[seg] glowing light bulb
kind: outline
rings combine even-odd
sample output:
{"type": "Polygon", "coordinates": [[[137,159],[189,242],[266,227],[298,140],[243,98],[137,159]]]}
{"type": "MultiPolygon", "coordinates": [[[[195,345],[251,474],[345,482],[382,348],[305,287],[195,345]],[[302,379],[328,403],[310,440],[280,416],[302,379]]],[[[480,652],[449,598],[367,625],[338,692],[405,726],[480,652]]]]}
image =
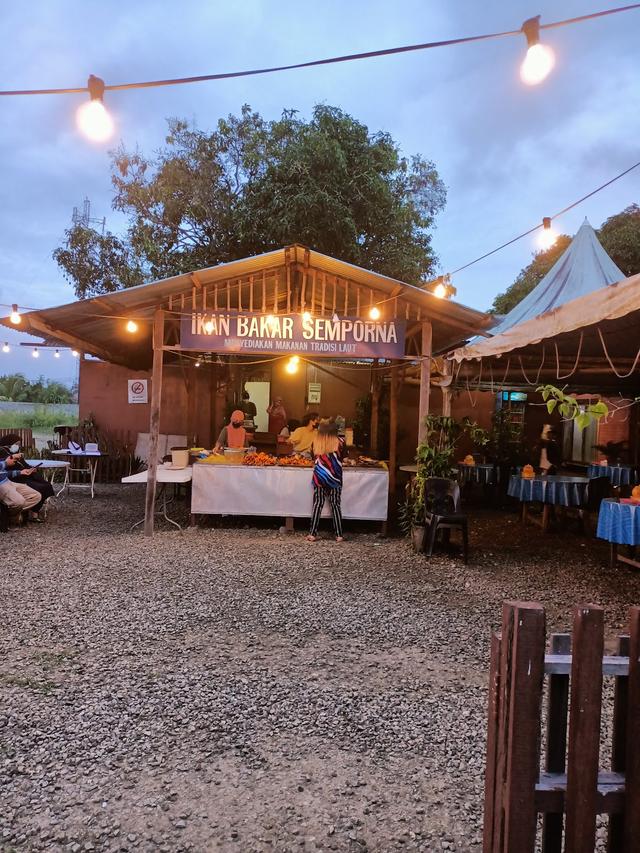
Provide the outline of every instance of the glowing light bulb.
{"type": "Polygon", "coordinates": [[[58,349],[56,349],[54,353],[54,357],[56,358],[60,358],[60,353],[58,349]]]}
{"type": "Polygon", "coordinates": [[[380,309],[376,306],[372,306],[369,312],[369,315],[370,319],[374,320],[378,320],[380,318],[381,314],[380,309]]]}
{"type": "Polygon", "coordinates": [[[76,120],[78,127],[87,138],[95,142],[103,142],[110,138],[114,130],[114,123],[112,118],[102,102],[105,85],[100,78],[90,75],[87,86],[90,96],[90,101],[82,104],[76,114],[76,120]]]}
{"type": "Polygon", "coordinates": [[[33,350],[32,353],[32,357],[35,358],[39,358],[39,352],[36,346],[33,350]]]}
{"type": "Polygon", "coordinates": [[[275,316],[271,314],[269,314],[266,319],[267,324],[272,325],[275,323],[275,316]]]}
{"type": "Polygon", "coordinates": [[[308,322],[312,320],[312,316],[311,312],[307,311],[302,312],[302,317],[303,321],[308,322]]]}
{"type": "Polygon", "coordinates": [[[544,251],[550,249],[555,243],[557,239],[557,233],[551,226],[551,220],[548,216],[543,219],[543,229],[539,233],[537,242],[540,249],[544,251]]]}
{"type": "Polygon", "coordinates": [[[129,320],[126,325],[126,328],[127,332],[132,333],[132,334],[138,331],[138,325],[135,321],[131,320],[129,320]]]}
{"type": "Polygon", "coordinates": [[[212,334],[214,329],[214,324],[212,320],[208,320],[204,325],[204,328],[207,333],[208,334],[212,334]]]}
{"type": "Polygon", "coordinates": [[[287,363],[285,367],[286,372],[290,374],[295,374],[298,370],[298,362],[294,360],[297,357],[292,357],[287,363]]]}
{"type": "Polygon", "coordinates": [[[436,297],[441,299],[447,297],[447,290],[444,284],[440,283],[435,287],[433,292],[436,297]]]}
{"type": "Polygon", "coordinates": [[[79,353],[76,349],[72,350],[72,353],[71,353],[74,358],[78,358],[79,357],[79,353]]]}
{"type": "Polygon", "coordinates": [[[540,15],[523,22],[522,30],[527,40],[528,50],[520,69],[521,81],[527,85],[537,85],[547,77],[555,65],[555,56],[551,48],[546,45],[540,44],[539,38],[540,22],[540,15]]]}
{"type": "Polygon", "coordinates": [[[12,304],[12,310],[10,316],[10,322],[15,325],[19,325],[21,322],[21,317],[19,313],[17,304],[12,304]]]}
{"type": "Polygon", "coordinates": [[[300,357],[296,355],[295,355],[290,358],[290,362],[297,365],[300,361],[300,357]]]}
{"type": "Polygon", "coordinates": [[[201,364],[200,360],[197,360],[194,365],[197,369],[198,368],[202,365],[201,364]]]}
{"type": "Polygon", "coordinates": [[[4,353],[8,353],[10,352],[10,348],[8,342],[4,342],[2,349],[3,354],[4,353]]]}

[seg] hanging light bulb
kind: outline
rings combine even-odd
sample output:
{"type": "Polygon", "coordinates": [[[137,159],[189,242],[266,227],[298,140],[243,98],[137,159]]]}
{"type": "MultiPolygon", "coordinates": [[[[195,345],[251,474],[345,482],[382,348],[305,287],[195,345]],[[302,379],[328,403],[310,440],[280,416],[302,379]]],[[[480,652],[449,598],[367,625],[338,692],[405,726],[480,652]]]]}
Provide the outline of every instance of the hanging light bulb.
{"type": "Polygon", "coordinates": [[[8,342],[5,341],[2,348],[2,352],[5,353],[9,353],[10,351],[10,347],[8,343],[8,342]]]}
{"type": "Polygon", "coordinates": [[[288,361],[285,367],[286,372],[290,374],[294,374],[298,371],[299,357],[293,355],[288,361]]]}
{"type": "Polygon", "coordinates": [[[72,350],[72,353],[71,353],[74,358],[78,358],[79,357],[79,353],[76,349],[72,350]]]}
{"type": "Polygon", "coordinates": [[[60,353],[58,349],[55,349],[54,356],[56,358],[60,358],[60,353]]]}
{"type": "Polygon", "coordinates": [[[551,217],[543,217],[543,228],[538,237],[538,244],[541,250],[545,251],[551,248],[555,244],[558,235],[551,226],[551,217]]]}
{"type": "Polygon", "coordinates": [[[126,328],[127,332],[132,333],[132,334],[138,331],[138,324],[133,320],[129,320],[126,325],[126,328]]]}
{"type": "Polygon", "coordinates": [[[447,296],[447,290],[444,284],[441,282],[438,283],[433,292],[436,297],[442,299],[447,296]]]}
{"type": "Polygon", "coordinates": [[[307,311],[302,312],[302,317],[303,321],[308,322],[312,320],[312,316],[311,312],[307,311]]]}
{"type": "Polygon", "coordinates": [[[103,98],[105,87],[104,81],[93,74],[89,76],[87,87],[91,99],[81,105],[76,114],[77,125],[87,138],[95,142],[103,142],[110,138],[114,130],[113,120],[104,105],[103,98]]]}
{"type": "Polygon", "coordinates": [[[204,325],[204,329],[207,333],[208,334],[212,334],[214,329],[214,324],[212,320],[208,320],[204,325]]]}
{"type": "Polygon", "coordinates": [[[201,365],[201,363],[199,359],[197,360],[196,361],[194,366],[198,369],[201,365]]]}
{"type": "Polygon", "coordinates": [[[39,352],[37,347],[34,347],[32,353],[32,357],[35,358],[39,358],[39,352]]]}
{"type": "Polygon", "coordinates": [[[290,358],[290,362],[297,365],[300,361],[300,357],[297,355],[295,355],[290,358]]]}
{"type": "Polygon", "coordinates": [[[546,45],[540,44],[539,38],[540,24],[540,15],[523,22],[522,31],[527,40],[528,50],[520,69],[521,81],[528,85],[536,85],[542,82],[552,70],[555,64],[555,56],[551,48],[546,45]]]}
{"type": "Polygon", "coordinates": [[[12,310],[10,316],[10,322],[15,325],[19,325],[21,322],[21,317],[18,311],[18,305],[13,303],[12,310]]]}
{"type": "Polygon", "coordinates": [[[275,324],[276,320],[275,316],[273,314],[269,314],[266,318],[266,320],[267,324],[271,325],[275,324]]]}
{"type": "Polygon", "coordinates": [[[376,306],[375,305],[370,308],[369,315],[370,319],[374,320],[378,320],[380,318],[381,314],[380,309],[376,306]]]}

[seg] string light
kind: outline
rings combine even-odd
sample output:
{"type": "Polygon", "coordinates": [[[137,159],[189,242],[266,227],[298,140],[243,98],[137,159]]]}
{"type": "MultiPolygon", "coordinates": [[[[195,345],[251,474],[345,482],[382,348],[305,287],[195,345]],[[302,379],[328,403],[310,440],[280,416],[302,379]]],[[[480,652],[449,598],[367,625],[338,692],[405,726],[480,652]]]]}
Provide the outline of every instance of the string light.
{"type": "Polygon", "coordinates": [[[293,374],[297,373],[299,365],[299,356],[292,356],[287,362],[285,367],[286,373],[293,374]]]}
{"type": "Polygon", "coordinates": [[[298,365],[300,361],[300,357],[298,355],[294,355],[293,357],[292,355],[290,359],[291,363],[298,365]]]}
{"type": "Polygon", "coordinates": [[[56,358],[60,358],[60,353],[58,349],[56,349],[54,353],[54,357],[56,358]]]}
{"type": "Polygon", "coordinates": [[[76,349],[72,350],[72,355],[74,358],[78,358],[79,357],[79,353],[76,349]]]}
{"type": "Polygon", "coordinates": [[[38,357],[39,359],[39,352],[37,347],[34,347],[32,353],[32,357],[37,359],[38,357]]]}
{"type": "Polygon", "coordinates": [[[546,45],[540,43],[539,37],[540,33],[540,15],[526,20],[522,26],[522,31],[526,38],[528,47],[526,55],[520,69],[521,81],[527,85],[536,85],[540,83],[549,75],[555,64],[555,56],[551,48],[546,45]]]}
{"type": "Polygon", "coordinates": [[[305,310],[302,314],[302,318],[304,322],[309,322],[312,320],[312,316],[311,312],[305,310]]]}
{"type": "Polygon", "coordinates": [[[105,142],[112,136],[114,129],[114,123],[103,102],[105,87],[104,81],[92,74],[88,80],[87,87],[90,97],[89,101],[82,104],[78,109],[76,116],[77,125],[84,135],[90,140],[96,142],[105,142]]]}
{"type": "Polygon", "coordinates": [[[198,368],[202,365],[201,364],[200,360],[196,360],[194,367],[198,368]]]}
{"type": "Polygon", "coordinates": [[[380,309],[376,306],[375,305],[371,307],[369,311],[369,315],[370,319],[375,321],[379,319],[381,315],[380,309]]]}
{"type": "Polygon", "coordinates": [[[132,333],[132,334],[138,331],[138,325],[135,321],[131,320],[129,320],[126,325],[126,328],[127,332],[132,333]]]}
{"type": "Polygon", "coordinates": [[[558,236],[556,231],[551,226],[551,217],[543,217],[543,228],[538,237],[538,245],[543,250],[548,250],[555,244],[558,236]]]}
{"type": "Polygon", "coordinates": [[[10,322],[15,325],[19,325],[21,323],[21,319],[20,315],[18,311],[18,305],[13,303],[12,310],[10,316],[10,322]]]}
{"type": "Polygon", "coordinates": [[[208,334],[212,334],[214,329],[214,324],[212,320],[208,320],[204,325],[204,329],[208,334]]]}
{"type": "Polygon", "coordinates": [[[447,293],[446,288],[443,283],[438,283],[435,288],[433,292],[436,297],[441,299],[446,297],[447,293]]]}
{"type": "Polygon", "coordinates": [[[8,343],[8,342],[5,341],[2,348],[2,352],[5,353],[9,353],[10,351],[10,347],[8,343]]]}

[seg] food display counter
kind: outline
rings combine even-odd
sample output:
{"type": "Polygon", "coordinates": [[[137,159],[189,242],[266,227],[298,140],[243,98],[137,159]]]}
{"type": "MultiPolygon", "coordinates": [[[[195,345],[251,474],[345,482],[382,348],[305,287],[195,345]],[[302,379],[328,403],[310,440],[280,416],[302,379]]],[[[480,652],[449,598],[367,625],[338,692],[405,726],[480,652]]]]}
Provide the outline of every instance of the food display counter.
{"type": "MultiPolygon", "coordinates": [[[[238,464],[209,464],[196,462],[193,467],[191,515],[208,514],[283,517],[289,519],[310,517],[312,508],[312,467],[298,467],[279,465],[260,467],[238,464]]],[[[388,510],[389,477],[387,467],[344,467],[341,514],[346,519],[386,522],[388,510]]],[[[327,500],[322,517],[330,517],[330,509],[327,500]]]]}

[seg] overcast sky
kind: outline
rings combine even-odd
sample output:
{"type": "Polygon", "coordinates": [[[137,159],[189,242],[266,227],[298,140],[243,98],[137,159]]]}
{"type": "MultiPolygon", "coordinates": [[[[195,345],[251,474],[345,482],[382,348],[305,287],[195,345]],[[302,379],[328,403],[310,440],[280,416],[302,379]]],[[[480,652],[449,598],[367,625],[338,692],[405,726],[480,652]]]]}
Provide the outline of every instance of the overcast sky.
{"type": "MultiPolygon", "coordinates": [[[[543,33],[558,57],[555,70],[541,87],[524,88],[517,71],[525,52],[525,39],[513,38],[239,80],[108,94],[106,102],[118,125],[112,142],[99,146],[85,141],[75,129],[74,114],[82,96],[1,98],[0,302],[41,308],[74,300],[73,291],[50,256],[70,222],[73,207],[90,197],[93,215],[107,218],[107,227],[118,232],[123,222],[112,210],[108,151],[121,142],[149,153],[163,144],[167,116],[185,117],[205,129],[246,102],[268,119],[277,117],[284,107],[298,109],[306,118],[318,101],[341,107],[375,130],[388,130],[406,154],[419,153],[434,161],[448,189],[447,206],[438,219],[433,241],[443,272],[456,268],[539,222],[637,161],[640,133],[638,36],[640,12],[632,12],[543,33]]],[[[79,86],[94,72],[108,83],[194,75],[272,65],[372,49],[519,28],[526,18],[540,13],[545,23],[614,6],[605,0],[536,1],[418,0],[326,0],[322,3],[254,0],[233,3],[162,0],[94,4],[72,0],[31,0],[28,16],[22,4],[4,4],[0,16],[1,89],[79,86]]],[[[530,260],[536,245],[527,238],[455,277],[459,301],[484,310],[530,260]]],[[[609,216],[640,200],[640,169],[562,218],[557,224],[565,233],[575,233],[585,215],[596,228],[609,216]]],[[[0,354],[0,373],[16,371],[71,380],[75,369],[69,352],[56,361],[47,352],[37,362],[26,349],[14,347],[10,356],[0,354]]],[[[1,337],[17,343],[18,335],[0,332],[1,337]]]]}

